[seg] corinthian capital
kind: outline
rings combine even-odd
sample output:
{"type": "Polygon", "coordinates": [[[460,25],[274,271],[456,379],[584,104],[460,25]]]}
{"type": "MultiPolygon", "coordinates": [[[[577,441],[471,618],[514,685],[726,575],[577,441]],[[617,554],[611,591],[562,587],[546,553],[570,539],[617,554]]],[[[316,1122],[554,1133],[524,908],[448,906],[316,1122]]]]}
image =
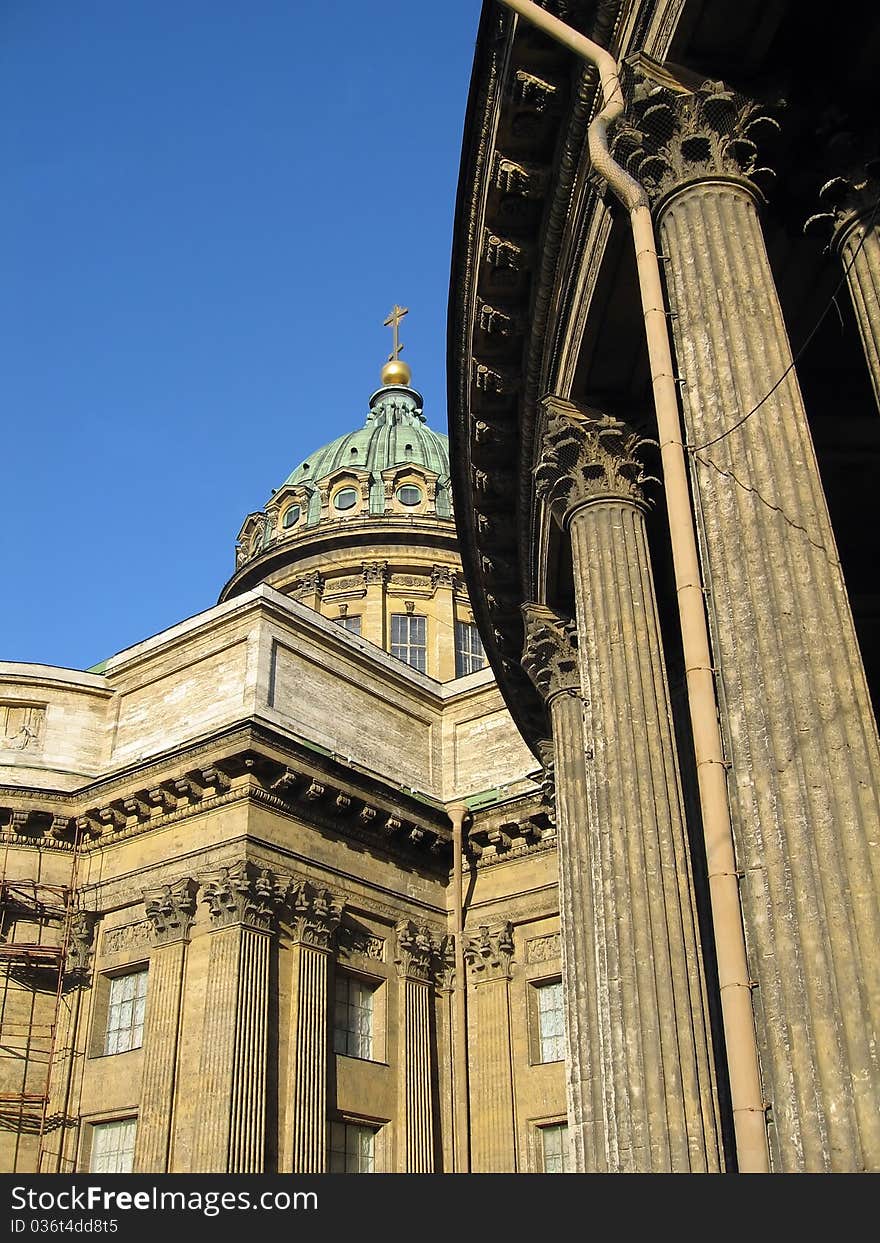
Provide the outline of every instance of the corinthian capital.
{"type": "Polygon", "coordinates": [[[66,963],[66,971],[72,976],[81,983],[89,973],[94,946],[94,930],[99,917],[97,912],[83,911],[74,911],[69,917],[66,963]]]}
{"type": "Polygon", "coordinates": [[[477,934],[466,941],[464,953],[475,983],[491,980],[509,978],[511,973],[511,964],[514,948],[511,923],[507,922],[493,930],[487,925],[479,926],[477,934]]]}
{"type": "Polygon", "coordinates": [[[403,920],[396,925],[397,947],[395,962],[399,975],[426,982],[430,980],[438,963],[441,947],[433,935],[429,927],[416,925],[412,920],[403,920]]]}
{"type": "Polygon", "coordinates": [[[334,934],[341,918],[344,903],[328,890],[315,887],[306,881],[293,885],[288,899],[291,916],[291,925],[294,941],[320,949],[327,950],[331,948],[334,934]]]}
{"type": "Polygon", "coordinates": [[[245,860],[230,867],[223,867],[202,877],[203,889],[202,899],[208,906],[213,927],[219,928],[237,924],[243,924],[257,929],[270,930],[280,906],[286,897],[288,884],[276,878],[268,871],[245,860]]]}
{"type": "Polygon", "coordinates": [[[857,134],[840,118],[828,118],[820,138],[822,150],[822,166],[827,173],[818,195],[822,209],[806,221],[805,232],[824,232],[831,237],[831,247],[840,246],[853,224],[872,218],[878,219],[877,205],[880,200],[880,144],[876,130],[866,134],[857,134]]]}
{"type": "Polygon", "coordinates": [[[158,946],[187,938],[195,916],[196,906],[195,896],[199,886],[193,878],[187,877],[170,884],[161,885],[144,891],[145,912],[151,926],[153,943],[158,946]]]}
{"type": "Polygon", "coordinates": [[[770,106],[756,102],[732,90],[721,81],[703,80],[689,73],[673,71],[642,54],[633,68],[635,83],[629,107],[614,132],[614,155],[644,187],[655,205],[682,186],[695,181],[718,178],[743,182],[763,201],[763,189],[776,174],[763,163],[759,146],[767,135],[781,128],[770,106]]]}
{"type": "Polygon", "coordinates": [[[534,472],[537,494],[548,504],[555,519],[564,526],[578,507],[600,499],[626,500],[639,505],[646,504],[641,484],[654,480],[645,474],[643,464],[636,455],[640,447],[651,442],[643,439],[626,424],[612,417],[554,396],[548,396],[541,402],[550,416],[544,436],[540,461],[534,472]]]}
{"type": "Polygon", "coordinates": [[[580,683],[577,652],[577,632],[575,622],[545,606],[526,602],[521,608],[524,622],[525,640],[521,662],[526,673],[544,699],[550,702],[558,693],[580,693],[580,683]]]}

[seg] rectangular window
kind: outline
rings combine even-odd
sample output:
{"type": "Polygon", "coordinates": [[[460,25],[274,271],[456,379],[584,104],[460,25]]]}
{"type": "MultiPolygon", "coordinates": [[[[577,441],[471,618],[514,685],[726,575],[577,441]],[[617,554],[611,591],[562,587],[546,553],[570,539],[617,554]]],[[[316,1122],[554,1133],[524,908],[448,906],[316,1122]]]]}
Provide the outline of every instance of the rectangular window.
{"type": "Polygon", "coordinates": [[[110,982],[107,1021],[104,1053],[109,1054],[119,1053],[138,1048],[142,1046],[148,971],[144,969],[115,977],[110,982]]]}
{"type": "Polygon", "coordinates": [[[361,635],[361,615],[352,615],[338,618],[338,623],[349,632],[357,635],[361,635]]]}
{"type": "Polygon", "coordinates": [[[485,664],[485,655],[481,642],[477,626],[473,623],[461,621],[456,621],[455,625],[456,645],[456,678],[471,673],[483,668],[485,664]]]}
{"type": "Polygon", "coordinates": [[[563,997],[561,980],[536,986],[538,1027],[539,1059],[541,1063],[564,1060],[565,1054],[563,997]]]}
{"type": "Polygon", "coordinates": [[[542,1150],[542,1168],[544,1173],[564,1173],[569,1171],[568,1126],[563,1124],[540,1127],[542,1150]]]}
{"type": "Polygon", "coordinates": [[[391,618],[392,629],[391,636],[391,654],[406,663],[422,672],[426,672],[426,617],[422,615],[408,614],[393,614],[391,618]]]}
{"type": "Polygon", "coordinates": [[[374,1173],[375,1169],[377,1128],[372,1126],[334,1122],[331,1124],[330,1173],[374,1173]]]}
{"type": "Polygon", "coordinates": [[[355,977],[337,973],[335,985],[334,1052],[353,1057],[373,1059],[374,987],[355,977]]]}
{"type": "Polygon", "coordinates": [[[135,1143],[136,1120],[134,1118],[92,1125],[92,1131],[89,1171],[93,1173],[130,1173],[132,1169],[135,1143]]]}

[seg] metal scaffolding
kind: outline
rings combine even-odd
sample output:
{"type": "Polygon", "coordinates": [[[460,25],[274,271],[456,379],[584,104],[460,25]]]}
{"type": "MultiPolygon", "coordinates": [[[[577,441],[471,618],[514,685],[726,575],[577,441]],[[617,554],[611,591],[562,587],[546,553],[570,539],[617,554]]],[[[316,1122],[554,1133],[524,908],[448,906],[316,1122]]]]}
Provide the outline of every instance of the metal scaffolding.
{"type": "Polygon", "coordinates": [[[9,847],[5,849],[0,884],[0,1079],[0,1128],[16,1135],[11,1173],[19,1170],[23,1136],[37,1136],[36,1167],[41,1168],[59,1023],[72,915],[75,909],[79,841],[75,839],[68,885],[52,885],[35,878],[8,875],[9,847]],[[6,1090],[18,1080],[17,1090],[6,1090]]]}

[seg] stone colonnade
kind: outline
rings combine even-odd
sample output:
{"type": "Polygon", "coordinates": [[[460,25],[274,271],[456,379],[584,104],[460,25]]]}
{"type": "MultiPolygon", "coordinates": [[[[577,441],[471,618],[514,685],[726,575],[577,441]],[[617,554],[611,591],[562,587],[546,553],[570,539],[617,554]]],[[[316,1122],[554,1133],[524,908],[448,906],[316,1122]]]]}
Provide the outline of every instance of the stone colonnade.
{"type": "Polygon", "coordinates": [[[526,632],[523,666],[548,702],[553,723],[564,962],[566,977],[570,1123],[577,1169],[617,1171],[710,1171],[722,1168],[712,1050],[688,846],[665,668],[644,524],[643,473],[637,455],[638,439],[623,423],[553,399],[548,405],[549,418],[535,482],[555,518],[571,535],[577,620],[565,619],[544,606],[524,605],[526,632]]]}
{"type": "MultiPolygon", "coordinates": [[[[776,121],[717,82],[677,91],[642,77],[616,150],[652,196],[665,267],[697,514],[723,731],[730,768],[728,779],[773,1169],[859,1171],[880,1168],[880,1123],[876,1035],[880,997],[878,871],[880,744],[806,415],[758,215],[762,200],[756,138],[776,121]]],[[[577,623],[526,605],[525,667],[548,700],[553,721],[561,856],[561,903],[569,999],[570,1112],[581,1168],[674,1168],[716,1161],[716,1135],[706,1072],[711,1066],[678,778],[642,519],[635,440],[616,422],[551,398],[536,487],[557,520],[571,531],[577,623]]],[[[877,238],[857,212],[840,237],[869,363],[877,346],[877,238]]]]}

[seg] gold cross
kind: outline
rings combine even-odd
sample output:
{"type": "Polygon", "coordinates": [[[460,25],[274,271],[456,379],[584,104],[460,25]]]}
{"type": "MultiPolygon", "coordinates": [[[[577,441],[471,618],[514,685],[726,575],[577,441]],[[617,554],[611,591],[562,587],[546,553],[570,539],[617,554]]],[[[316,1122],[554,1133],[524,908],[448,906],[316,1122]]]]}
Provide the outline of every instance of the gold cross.
{"type": "Polygon", "coordinates": [[[395,304],[392,311],[384,321],[384,326],[392,326],[393,336],[393,348],[392,353],[388,356],[388,361],[396,361],[400,353],[403,348],[403,344],[399,342],[398,333],[398,326],[403,317],[408,313],[408,309],[395,304]]]}

